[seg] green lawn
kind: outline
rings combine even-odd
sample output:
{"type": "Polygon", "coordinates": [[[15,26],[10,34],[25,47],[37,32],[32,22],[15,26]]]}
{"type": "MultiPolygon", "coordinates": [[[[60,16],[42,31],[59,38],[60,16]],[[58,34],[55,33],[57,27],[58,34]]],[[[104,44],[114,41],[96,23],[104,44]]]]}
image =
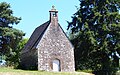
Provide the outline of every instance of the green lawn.
{"type": "Polygon", "coordinates": [[[70,72],[72,73],[64,72],[51,72],[39,71],[35,71],[21,70],[8,68],[3,67],[5,68],[0,68],[0,75],[93,75],[91,74],[80,72],[70,72]]]}

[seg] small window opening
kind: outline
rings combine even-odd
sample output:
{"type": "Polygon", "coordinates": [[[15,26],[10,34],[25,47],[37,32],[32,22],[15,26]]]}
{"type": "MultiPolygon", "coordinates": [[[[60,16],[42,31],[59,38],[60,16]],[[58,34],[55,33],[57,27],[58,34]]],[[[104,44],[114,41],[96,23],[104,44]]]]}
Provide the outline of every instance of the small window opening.
{"type": "Polygon", "coordinates": [[[52,16],[55,17],[57,16],[55,12],[52,12],[52,16]]]}

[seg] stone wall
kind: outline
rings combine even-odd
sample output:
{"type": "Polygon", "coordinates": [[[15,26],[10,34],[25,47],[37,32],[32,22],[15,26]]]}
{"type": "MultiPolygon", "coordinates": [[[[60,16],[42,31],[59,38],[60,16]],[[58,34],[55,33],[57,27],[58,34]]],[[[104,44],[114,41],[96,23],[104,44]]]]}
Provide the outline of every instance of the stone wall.
{"type": "MultiPolygon", "coordinates": [[[[52,21],[45,32],[39,43],[37,47],[38,51],[38,70],[41,70],[52,71],[53,66],[52,63],[54,59],[56,59],[60,60],[60,65],[61,71],[67,71],[65,72],[75,71],[74,60],[74,52],[73,47],[68,39],[59,25],[57,21],[52,21]]],[[[54,20],[56,20],[55,18],[54,20]]]]}

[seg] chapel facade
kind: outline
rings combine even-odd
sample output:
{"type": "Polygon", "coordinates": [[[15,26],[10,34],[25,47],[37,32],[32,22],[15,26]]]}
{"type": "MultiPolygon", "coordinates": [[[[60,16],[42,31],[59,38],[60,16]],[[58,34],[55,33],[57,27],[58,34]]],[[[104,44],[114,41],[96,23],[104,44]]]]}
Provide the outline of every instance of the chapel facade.
{"type": "Polygon", "coordinates": [[[28,41],[21,53],[21,66],[25,69],[32,69],[37,68],[39,70],[52,71],[59,72],[57,71],[68,72],[74,72],[75,70],[74,53],[74,48],[73,46],[67,37],[65,33],[62,28],[58,22],[58,12],[54,7],[54,5],[50,11],[49,10],[50,16],[50,20],[48,21],[36,28],[28,41]]]}

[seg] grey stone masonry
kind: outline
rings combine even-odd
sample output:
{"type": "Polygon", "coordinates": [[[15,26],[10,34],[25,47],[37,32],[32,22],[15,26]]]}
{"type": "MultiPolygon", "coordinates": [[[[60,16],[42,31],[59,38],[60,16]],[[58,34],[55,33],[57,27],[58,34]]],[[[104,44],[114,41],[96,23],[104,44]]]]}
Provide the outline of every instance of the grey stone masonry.
{"type": "Polygon", "coordinates": [[[35,30],[25,47],[22,52],[21,57],[21,64],[27,67],[31,66],[30,65],[34,66],[34,65],[36,66],[37,64],[38,70],[53,71],[54,67],[53,61],[55,60],[59,60],[59,71],[66,72],[73,72],[75,71],[74,54],[74,48],[71,43],[68,39],[63,30],[58,22],[58,14],[57,16],[58,11],[53,7],[49,12],[50,12],[50,21],[45,23],[39,27],[35,30]],[[43,25],[42,32],[41,30],[39,31],[38,29],[42,29],[41,28],[43,25]],[[33,40],[36,42],[31,42],[33,40]],[[37,34],[39,35],[39,37],[36,35],[37,34]],[[32,36],[34,36],[33,38],[32,40],[32,36]],[[28,47],[31,46],[33,47],[28,47]],[[37,32],[35,31],[37,30],[37,32]],[[31,43],[33,44],[30,44],[31,43]],[[30,58],[32,59],[29,59],[30,58]],[[31,61],[32,60],[34,61],[31,61]]]}

